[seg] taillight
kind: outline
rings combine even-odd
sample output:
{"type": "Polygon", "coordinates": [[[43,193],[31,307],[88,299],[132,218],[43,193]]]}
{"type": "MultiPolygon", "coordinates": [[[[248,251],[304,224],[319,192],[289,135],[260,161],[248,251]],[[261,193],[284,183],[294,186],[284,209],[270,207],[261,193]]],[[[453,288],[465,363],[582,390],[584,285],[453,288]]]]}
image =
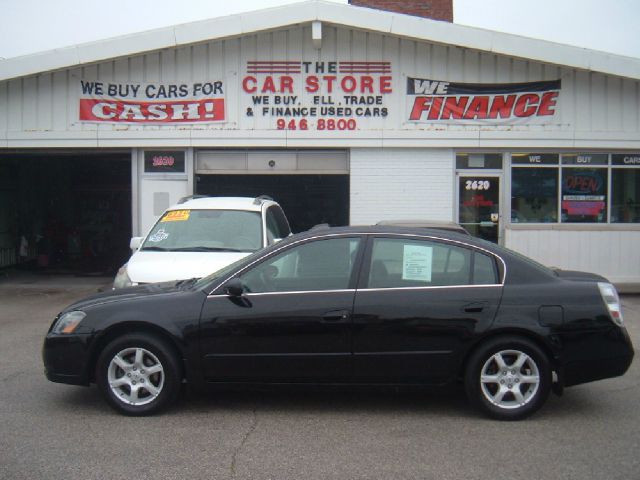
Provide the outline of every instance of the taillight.
{"type": "Polygon", "coordinates": [[[615,288],[612,284],[602,282],[598,282],[598,286],[602,297],[608,309],[612,319],[617,325],[622,327],[624,325],[619,296],[615,288]]]}

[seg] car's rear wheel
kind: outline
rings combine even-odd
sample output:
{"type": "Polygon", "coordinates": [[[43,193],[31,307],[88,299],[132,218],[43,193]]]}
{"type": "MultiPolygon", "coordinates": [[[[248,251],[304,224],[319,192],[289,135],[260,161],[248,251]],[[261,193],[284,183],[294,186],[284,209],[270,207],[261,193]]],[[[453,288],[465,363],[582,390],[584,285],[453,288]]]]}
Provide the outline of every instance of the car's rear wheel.
{"type": "Polygon", "coordinates": [[[474,404],[491,417],[504,420],[515,420],[523,418],[538,410],[544,403],[549,395],[551,383],[551,368],[546,354],[536,345],[527,339],[516,337],[503,337],[489,341],[478,348],[470,357],[465,374],[465,387],[468,397],[474,404]]]}
{"type": "Polygon", "coordinates": [[[153,335],[141,333],[125,335],[117,338],[105,347],[98,358],[96,370],[96,382],[110,405],[121,413],[129,415],[146,415],[155,413],[172,403],[178,395],[181,381],[180,366],[173,349],[163,340],[153,335]]]}

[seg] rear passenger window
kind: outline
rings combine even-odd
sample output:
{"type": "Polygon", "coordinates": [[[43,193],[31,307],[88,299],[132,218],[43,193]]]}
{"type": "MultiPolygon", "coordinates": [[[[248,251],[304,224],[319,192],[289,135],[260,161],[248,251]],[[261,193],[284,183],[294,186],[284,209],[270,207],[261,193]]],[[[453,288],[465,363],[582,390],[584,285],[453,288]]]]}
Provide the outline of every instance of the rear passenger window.
{"type": "Polygon", "coordinates": [[[475,251],[474,257],[473,284],[478,285],[489,285],[498,283],[497,278],[496,266],[492,257],[475,251]]]}
{"type": "Polygon", "coordinates": [[[478,252],[459,246],[425,240],[374,238],[368,282],[368,288],[391,288],[492,284],[496,283],[495,267],[491,258],[478,252]]]}

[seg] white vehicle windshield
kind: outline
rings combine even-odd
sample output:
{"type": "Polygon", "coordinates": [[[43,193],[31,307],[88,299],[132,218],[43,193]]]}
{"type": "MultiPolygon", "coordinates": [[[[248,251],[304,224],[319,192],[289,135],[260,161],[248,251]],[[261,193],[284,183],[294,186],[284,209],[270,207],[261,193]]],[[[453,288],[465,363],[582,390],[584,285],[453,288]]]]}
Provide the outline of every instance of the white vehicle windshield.
{"type": "Polygon", "coordinates": [[[262,232],[261,217],[259,212],[235,210],[203,210],[185,209],[183,210],[173,210],[165,212],[150,232],[141,248],[144,251],[227,251],[250,252],[256,251],[262,247],[262,232]]]}

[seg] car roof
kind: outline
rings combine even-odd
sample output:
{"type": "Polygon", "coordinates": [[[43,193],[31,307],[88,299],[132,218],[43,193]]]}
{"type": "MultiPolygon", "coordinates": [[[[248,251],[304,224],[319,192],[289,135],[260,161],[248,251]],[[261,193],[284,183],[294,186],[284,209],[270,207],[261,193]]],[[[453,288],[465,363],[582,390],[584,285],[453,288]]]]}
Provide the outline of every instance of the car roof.
{"type": "Polygon", "coordinates": [[[260,212],[264,204],[276,204],[272,201],[261,197],[186,197],[166,210],[196,209],[227,210],[234,210],[253,211],[260,212]]]}
{"type": "Polygon", "coordinates": [[[453,230],[448,230],[436,228],[412,227],[408,227],[392,225],[368,225],[362,226],[332,227],[321,225],[317,225],[308,231],[297,234],[290,238],[300,238],[338,234],[398,234],[435,237],[437,238],[448,239],[467,243],[474,246],[491,250],[496,245],[481,239],[471,236],[467,233],[458,232],[453,230]]]}
{"type": "Polygon", "coordinates": [[[377,223],[377,225],[398,226],[405,227],[428,228],[442,229],[469,233],[461,225],[456,222],[450,221],[426,220],[420,219],[400,219],[396,220],[383,220],[377,223]]]}

